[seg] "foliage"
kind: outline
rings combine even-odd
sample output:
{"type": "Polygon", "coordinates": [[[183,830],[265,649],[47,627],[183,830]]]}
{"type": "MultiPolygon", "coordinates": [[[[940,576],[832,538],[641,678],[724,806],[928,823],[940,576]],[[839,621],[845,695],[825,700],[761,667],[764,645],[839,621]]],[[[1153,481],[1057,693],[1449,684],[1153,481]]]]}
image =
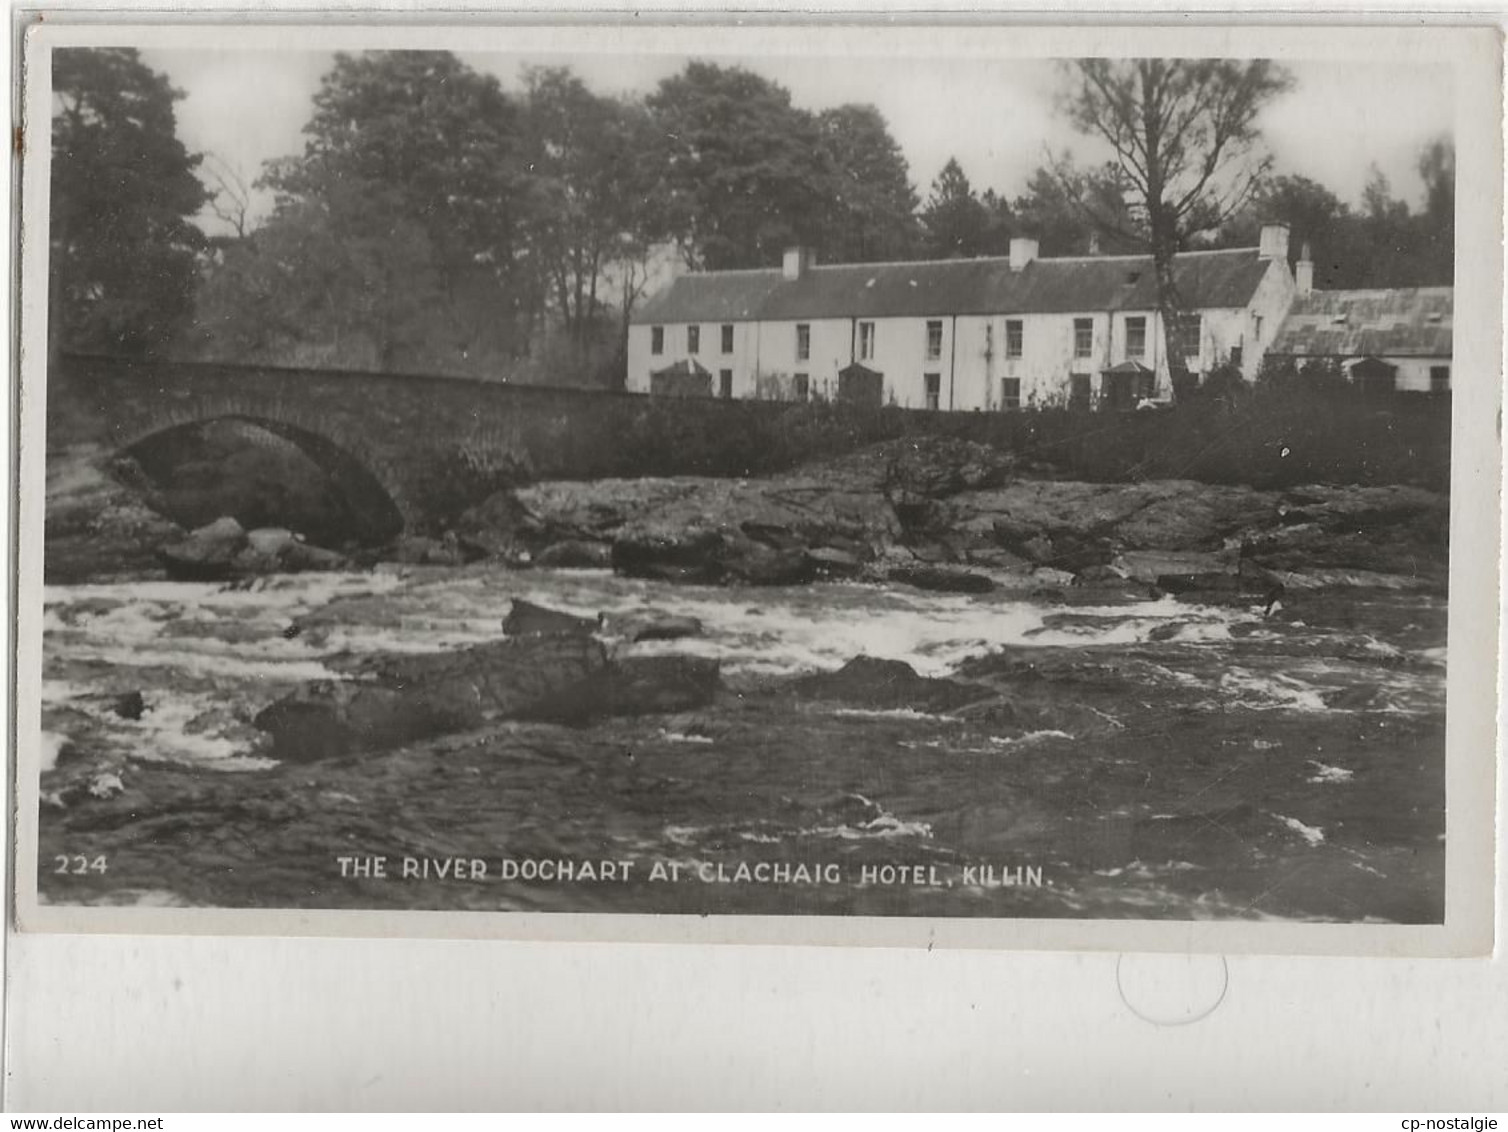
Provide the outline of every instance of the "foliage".
{"type": "MultiPolygon", "coordinates": [[[[1173,268],[1175,256],[1198,234],[1214,232],[1244,205],[1270,164],[1258,154],[1258,115],[1268,102],[1291,85],[1289,74],[1266,60],[1178,59],[1115,60],[1096,58],[1070,64],[1070,82],[1062,107],[1077,130],[1108,142],[1115,154],[1129,192],[1133,215],[1145,233],[1155,268],[1159,312],[1164,330],[1176,326],[1180,304],[1173,268]]],[[[1175,390],[1182,359],[1174,359],[1175,390]]]]}
{"type": "Polygon", "coordinates": [[[201,293],[198,327],[208,353],[236,361],[339,369],[405,371],[439,367],[444,356],[433,341],[433,315],[447,303],[428,235],[391,193],[337,182],[319,199],[284,201],[270,222],[226,250],[223,258],[208,274],[201,293]]]}
{"type": "Polygon", "coordinates": [[[1387,179],[1373,168],[1359,210],[1353,210],[1322,185],[1303,177],[1279,176],[1258,185],[1250,202],[1221,229],[1213,246],[1249,246],[1255,243],[1261,223],[1278,220],[1291,225],[1290,261],[1295,263],[1308,248],[1314,265],[1314,287],[1321,289],[1447,285],[1453,282],[1454,246],[1455,154],[1450,140],[1441,138],[1427,143],[1419,155],[1418,168],[1425,187],[1424,209],[1414,213],[1406,202],[1395,198],[1387,179]]]}
{"type": "Polygon", "coordinates": [[[692,62],[680,73],[665,79],[646,101],[655,131],[659,178],[654,195],[662,211],[659,229],[676,244],[688,267],[708,270],[775,264],[788,244],[818,244],[828,211],[832,164],[814,116],[793,106],[788,90],[746,69],[692,62]]]}
{"type": "Polygon", "coordinates": [[[737,476],[768,474],[901,436],[950,436],[992,445],[1018,454],[1023,462],[1076,480],[1110,483],[1174,477],[1275,489],[1308,483],[1409,484],[1448,491],[1450,468],[1450,407],[1423,397],[1403,397],[1383,408],[1355,396],[1302,388],[1275,393],[1258,386],[1234,400],[1204,396],[1158,412],[1083,412],[1057,406],[1009,412],[945,413],[829,402],[734,401],[585,394],[578,408],[565,413],[548,461],[535,468],[537,476],[578,478],[686,475],[737,476]]]}
{"type": "MultiPolygon", "coordinates": [[[[610,277],[632,270],[649,255],[648,226],[642,214],[653,181],[648,157],[651,136],[648,116],[639,104],[595,95],[566,68],[544,68],[527,72],[524,123],[529,179],[530,242],[547,297],[571,341],[580,349],[586,349],[601,314],[610,277]]],[[[637,294],[624,303],[625,319],[637,294]]]]}
{"type": "Polygon", "coordinates": [[[880,112],[874,106],[849,104],[822,111],[816,118],[826,161],[831,171],[829,217],[821,244],[822,258],[834,262],[867,262],[903,259],[915,253],[918,247],[917,196],[910,182],[907,162],[880,112]]]}
{"type": "Polygon", "coordinates": [[[204,323],[212,352],[224,352],[250,340],[260,349],[291,350],[295,356],[322,355],[390,371],[415,365],[441,372],[470,372],[522,349],[533,310],[535,278],[524,241],[524,173],[517,109],[493,78],[481,76],[447,52],[339,54],[317,93],[304,154],[270,163],[259,183],[276,191],[275,213],[264,227],[226,254],[206,286],[216,300],[204,323]],[[254,300],[243,308],[235,300],[242,289],[254,300]]]}
{"type": "Polygon", "coordinates": [[[1026,194],[1019,198],[1013,208],[1021,230],[1038,238],[1044,256],[1064,256],[1090,254],[1129,254],[1146,250],[1147,236],[1127,199],[1127,185],[1119,166],[1113,163],[1084,171],[1062,157],[1047,167],[1040,167],[1029,181],[1026,194]]]}
{"type": "Polygon", "coordinates": [[[192,219],[209,197],[194,172],[200,158],[190,154],[176,136],[174,102],[183,96],[162,76],[143,64],[135,50],[66,48],[53,53],[54,116],[52,141],[50,326],[55,346],[132,355],[159,352],[176,338],[191,317],[197,253],[205,242],[192,219]]]}
{"type": "Polygon", "coordinates": [[[1001,239],[996,223],[998,215],[977,196],[957,159],[951,157],[932,184],[931,191],[920,215],[927,258],[968,257],[999,253],[1001,243],[1009,239],[1008,233],[1001,239]]]}

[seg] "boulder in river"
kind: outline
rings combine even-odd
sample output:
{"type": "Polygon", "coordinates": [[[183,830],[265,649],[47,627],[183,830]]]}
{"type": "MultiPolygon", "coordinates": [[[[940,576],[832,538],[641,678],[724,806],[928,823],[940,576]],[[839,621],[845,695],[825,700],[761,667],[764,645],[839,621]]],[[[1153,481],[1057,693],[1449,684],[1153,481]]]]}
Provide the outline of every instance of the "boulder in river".
{"type": "Polygon", "coordinates": [[[517,637],[565,634],[583,636],[592,634],[600,625],[598,620],[559,611],[521,599],[513,599],[511,610],[502,623],[503,632],[510,637],[517,637]]]}
{"type": "Polygon", "coordinates": [[[728,580],[746,585],[761,586],[798,585],[812,581],[816,575],[815,565],[803,549],[770,546],[742,535],[725,541],[721,557],[723,576],[728,580]]]}
{"type": "Polygon", "coordinates": [[[159,548],[158,557],[171,579],[186,581],[227,581],[237,574],[236,557],[247,547],[247,533],[233,517],[226,516],[193,531],[185,539],[159,548]]]}
{"type": "Polygon", "coordinates": [[[879,710],[908,709],[933,712],[944,711],[990,697],[990,690],[946,679],[922,677],[906,662],[859,655],[837,670],[798,678],[786,687],[799,699],[832,701],[879,710]]]}
{"type": "Polygon", "coordinates": [[[604,631],[611,636],[622,638],[634,643],[649,641],[667,641],[701,636],[703,632],[703,626],[700,620],[694,617],[653,610],[644,610],[627,613],[600,615],[604,631]]]}
{"type": "Polygon", "coordinates": [[[612,564],[612,545],[606,542],[577,539],[568,539],[547,546],[533,556],[533,563],[539,567],[563,569],[591,569],[610,568],[612,564]]]}
{"type": "Polygon", "coordinates": [[[271,737],[268,755],[281,760],[301,762],[389,748],[432,736],[474,730],[505,719],[581,724],[603,715],[677,712],[707,706],[720,683],[717,660],[675,656],[626,658],[610,663],[600,642],[588,636],[568,633],[515,637],[459,651],[434,654],[392,654],[364,658],[348,667],[352,680],[310,682],[261,711],[252,722],[271,737]]]}
{"type": "Polygon", "coordinates": [[[609,665],[604,675],[603,714],[628,715],[682,712],[706,706],[714,699],[720,681],[720,663],[712,658],[672,655],[619,658],[609,665]]]}
{"type": "Polygon", "coordinates": [[[970,571],[933,566],[911,566],[891,569],[888,574],[890,580],[930,591],[978,594],[991,592],[995,588],[994,583],[988,576],[970,571]]]}
{"type": "Polygon", "coordinates": [[[538,719],[578,723],[600,710],[594,692],[607,664],[601,644],[585,636],[557,635],[516,638],[441,654],[390,655],[366,659],[359,669],[363,679],[309,683],[260,712],[254,719],[255,726],[271,735],[271,757],[292,761],[309,761],[367,750],[385,749],[428,736],[475,729],[501,719],[538,719]]]}
{"type": "Polygon", "coordinates": [[[286,545],[280,553],[281,568],[291,572],[312,572],[345,570],[352,567],[351,560],[341,553],[298,540],[294,540],[286,545]]]}
{"type": "Polygon", "coordinates": [[[858,577],[865,571],[865,561],[859,555],[841,548],[828,546],[820,546],[807,551],[807,557],[817,577],[842,579],[858,577]]]}
{"type": "Polygon", "coordinates": [[[722,540],[717,531],[697,529],[665,532],[653,529],[638,529],[624,532],[612,543],[611,560],[614,570],[626,576],[678,583],[715,583],[723,577],[720,555],[722,540]]]}

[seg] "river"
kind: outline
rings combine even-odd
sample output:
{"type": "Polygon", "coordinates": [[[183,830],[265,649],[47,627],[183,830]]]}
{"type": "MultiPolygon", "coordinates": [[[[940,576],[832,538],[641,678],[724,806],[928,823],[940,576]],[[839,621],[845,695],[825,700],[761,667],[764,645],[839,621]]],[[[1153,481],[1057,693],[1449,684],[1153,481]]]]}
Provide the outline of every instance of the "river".
{"type": "Polygon", "coordinates": [[[305,907],[1202,918],[1431,922],[1441,917],[1444,840],[1444,600],[1388,590],[1293,591],[1278,610],[1151,601],[1067,601],[1004,590],[981,598],[851,583],[753,589],[670,586],[593,571],[520,571],[481,566],[266,577],[244,587],[148,581],[48,586],[45,599],[40,890],[48,902],[305,907]],[[295,767],[271,760],[252,716],[306,680],[337,679],[351,655],[445,650],[493,640],[514,598],[588,616],[653,608],[700,619],[701,637],[631,647],[718,658],[725,688],[714,706],[681,715],[610,719],[582,728],[523,722],[295,767]],[[793,677],[837,669],[856,656],[890,658],[973,691],[948,705],[787,695],[793,677]]]}

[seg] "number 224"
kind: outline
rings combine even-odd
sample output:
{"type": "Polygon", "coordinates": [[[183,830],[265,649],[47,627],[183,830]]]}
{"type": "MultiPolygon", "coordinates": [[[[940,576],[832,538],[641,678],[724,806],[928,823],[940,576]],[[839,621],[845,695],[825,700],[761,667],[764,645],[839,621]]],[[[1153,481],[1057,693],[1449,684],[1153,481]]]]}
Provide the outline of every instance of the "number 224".
{"type": "Polygon", "coordinates": [[[81,876],[93,872],[102,874],[107,871],[107,857],[103,853],[91,859],[83,855],[58,855],[54,857],[56,864],[54,871],[57,874],[81,876]]]}

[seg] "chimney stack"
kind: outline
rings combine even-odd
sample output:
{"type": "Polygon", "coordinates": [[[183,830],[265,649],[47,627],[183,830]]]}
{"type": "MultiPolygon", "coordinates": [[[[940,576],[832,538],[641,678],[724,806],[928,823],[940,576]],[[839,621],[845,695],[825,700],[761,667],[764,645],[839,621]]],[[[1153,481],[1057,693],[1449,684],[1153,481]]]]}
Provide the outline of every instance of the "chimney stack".
{"type": "Polygon", "coordinates": [[[1099,256],[1101,252],[1100,236],[1097,230],[1090,231],[1088,246],[1088,256],[1099,256]]]}
{"type": "Polygon", "coordinates": [[[1310,246],[1306,241],[1301,248],[1301,257],[1295,268],[1296,293],[1300,298],[1312,294],[1314,267],[1311,256],[1310,246]]]}
{"type": "Polygon", "coordinates": [[[798,245],[787,247],[783,254],[783,278],[789,281],[795,281],[803,277],[810,268],[816,265],[816,254],[814,249],[798,245]]]}
{"type": "Polygon", "coordinates": [[[1039,241],[1031,238],[1016,237],[1010,240],[1009,249],[1009,264],[1011,271],[1018,272],[1024,269],[1026,265],[1038,258],[1039,250],[1039,241]]]}
{"type": "Polygon", "coordinates": [[[1285,224],[1276,223],[1264,225],[1260,230],[1259,259],[1287,259],[1289,247],[1289,227],[1285,224]]]}

